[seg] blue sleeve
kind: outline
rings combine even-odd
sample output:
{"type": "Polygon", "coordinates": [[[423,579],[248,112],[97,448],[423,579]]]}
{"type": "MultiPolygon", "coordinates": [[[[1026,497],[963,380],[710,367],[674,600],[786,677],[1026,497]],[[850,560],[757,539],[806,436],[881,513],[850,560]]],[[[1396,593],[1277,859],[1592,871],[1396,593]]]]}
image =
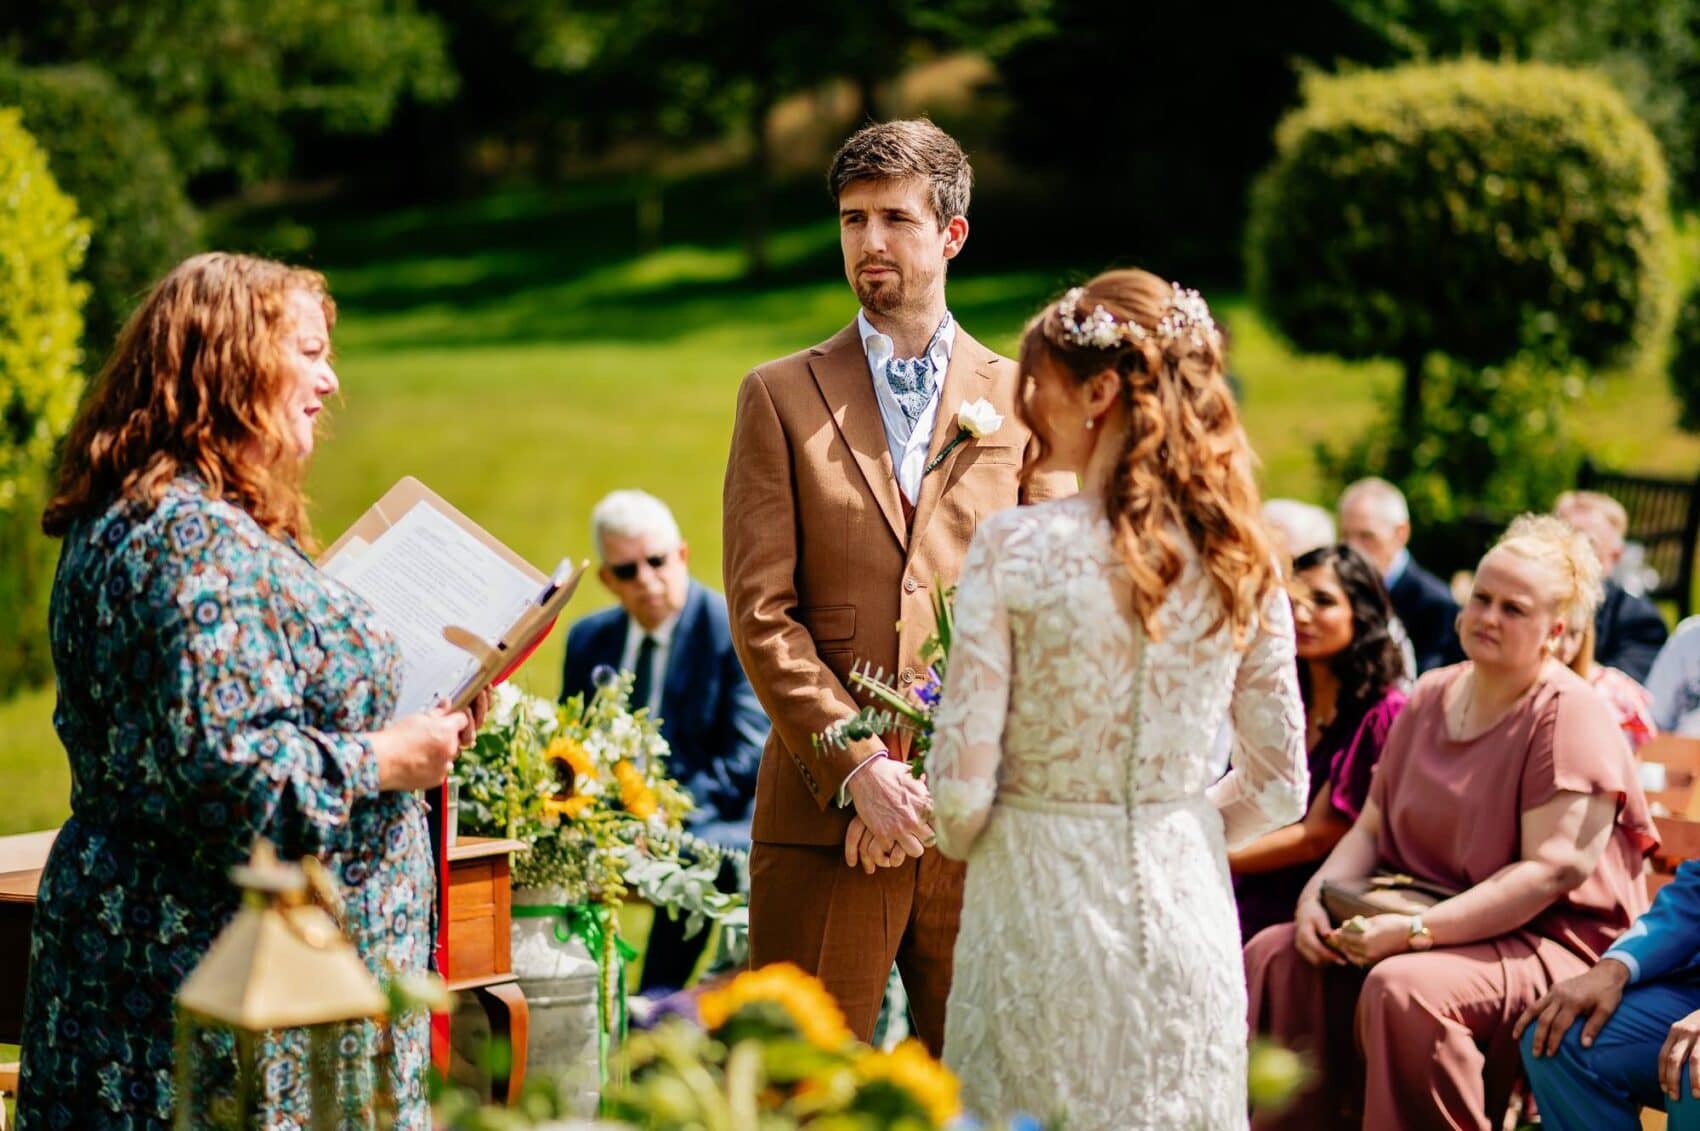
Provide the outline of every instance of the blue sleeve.
{"type": "Polygon", "coordinates": [[[1601,956],[1617,959],[1629,968],[1632,982],[1652,980],[1700,962],[1700,861],[1688,861],[1679,865],[1674,879],[1661,890],[1650,908],[1601,956]]]}

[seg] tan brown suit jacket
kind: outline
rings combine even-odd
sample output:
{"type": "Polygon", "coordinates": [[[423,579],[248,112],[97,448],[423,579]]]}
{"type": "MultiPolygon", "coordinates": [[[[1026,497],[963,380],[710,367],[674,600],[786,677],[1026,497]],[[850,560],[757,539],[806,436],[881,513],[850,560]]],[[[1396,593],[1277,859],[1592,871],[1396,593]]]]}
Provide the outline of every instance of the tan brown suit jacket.
{"type": "MultiPolygon", "coordinates": [[[[918,646],[933,629],[931,587],[954,584],[978,520],[1020,501],[1019,475],[1032,435],[1016,417],[1017,365],[983,347],[959,327],[942,389],[929,461],[957,434],[957,407],[984,397],[1005,417],[1002,427],[983,439],[963,441],[923,480],[911,523],[907,521],[858,328],[854,322],[823,344],[755,368],[742,382],[724,490],[724,580],[735,648],[773,726],[760,766],[752,835],[757,842],[803,845],[843,844],[851,812],[834,805],[840,784],[856,763],[850,751],[814,749],[812,737],[855,711],[857,703],[845,684],[852,666],[861,660],[882,667],[910,685],[919,672],[918,646]]],[[[1047,475],[1032,482],[1033,500],[1074,491],[1073,476],[1047,475]]]]}

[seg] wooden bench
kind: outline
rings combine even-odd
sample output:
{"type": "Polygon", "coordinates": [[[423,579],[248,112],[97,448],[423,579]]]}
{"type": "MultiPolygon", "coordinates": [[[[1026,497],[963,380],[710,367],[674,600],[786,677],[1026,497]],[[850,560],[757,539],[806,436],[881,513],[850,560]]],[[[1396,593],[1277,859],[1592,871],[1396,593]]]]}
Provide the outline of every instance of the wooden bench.
{"type": "Polygon", "coordinates": [[[1700,534],[1700,477],[1672,478],[1605,470],[1584,459],[1577,478],[1578,488],[1607,494],[1623,505],[1628,517],[1626,540],[1644,547],[1644,564],[1657,574],[1657,584],[1645,594],[1651,600],[1675,603],[1679,619],[1691,614],[1696,542],[1700,534]]]}

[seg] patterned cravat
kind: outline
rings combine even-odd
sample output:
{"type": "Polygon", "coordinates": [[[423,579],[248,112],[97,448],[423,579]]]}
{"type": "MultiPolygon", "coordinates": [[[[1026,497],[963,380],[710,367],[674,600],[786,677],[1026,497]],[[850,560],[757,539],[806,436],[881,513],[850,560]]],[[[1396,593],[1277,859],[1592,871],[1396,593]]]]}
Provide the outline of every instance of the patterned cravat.
{"type": "Polygon", "coordinates": [[[921,356],[909,359],[889,358],[884,363],[884,378],[911,426],[917,421],[933,397],[937,382],[933,353],[942,336],[951,323],[948,313],[939,325],[921,356]]]}

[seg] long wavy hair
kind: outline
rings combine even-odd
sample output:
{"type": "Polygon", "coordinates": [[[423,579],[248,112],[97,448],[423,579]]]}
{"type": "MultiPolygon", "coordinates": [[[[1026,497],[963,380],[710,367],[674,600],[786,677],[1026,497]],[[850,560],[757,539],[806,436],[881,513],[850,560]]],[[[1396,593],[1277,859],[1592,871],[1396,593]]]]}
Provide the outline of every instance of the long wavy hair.
{"type": "Polygon", "coordinates": [[[335,308],[320,273],[259,258],[209,252],[184,261],[157,283],[121,331],[114,351],[91,388],[62,447],[54,493],[44,513],[41,527],[48,536],[62,537],[75,520],[100,513],[120,497],[155,503],[175,476],[197,474],[210,495],[241,505],[267,532],[311,546],[303,484],[305,469],[286,417],[286,396],[291,377],[284,355],[290,293],[299,289],[319,300],[328,325],[334,325],[335,308]]]}
{"type": "MultiPolygon", "coordinates": [[[[1390,629],[1394,610],[1378,571],[1358,551],[1344,544],[1335,544],[1308,551],[1293,562],[1294,575],[1320,567],[1331,568],[1350,604],[1353,630],[1352,640],[1328,665],[1340,683],[1341,706],[1363,711],[1375,705],[1405,674],[1404,656],[1390,629]]],[[[1309,667],[1300,663],[1301,686],[1307,706],[1310,702],[1309,667]]]]}
{"type": "MultiPolygon", "coordinates": [[[[1253,458],[1225,379],[1223,340],[1213,325],[1171,332],[1174,315],[1187,293],[1145,270],[1106,271],[1045,309],[1026,326],[1020,353],[1021,372],[1038,381],[1046,370],[1066,374],[1081,385],[1109,369],[1120,379],[1120,399],[1130,417],[1124,445],[1104,494],[1118,554],[1132,577],[1134,608],[1149,635],[1159,636],[1155,614],[1185,565],[1177,535],[1189,538],[1223,607],[1217,627],[1225,620],[1238,647],[1247,645],[1266,600],[1280,586],[1274,555],[1261,520],[1259,494],[1252,475],[1253,458]],[[1114,332],[1095,335],[1085,345],[1077,328],[1090,322],[1099,307],[1113,319],[1114,332]]],[[[1043,458],[1042,428],[1035,428],[1043,458]]]]}

